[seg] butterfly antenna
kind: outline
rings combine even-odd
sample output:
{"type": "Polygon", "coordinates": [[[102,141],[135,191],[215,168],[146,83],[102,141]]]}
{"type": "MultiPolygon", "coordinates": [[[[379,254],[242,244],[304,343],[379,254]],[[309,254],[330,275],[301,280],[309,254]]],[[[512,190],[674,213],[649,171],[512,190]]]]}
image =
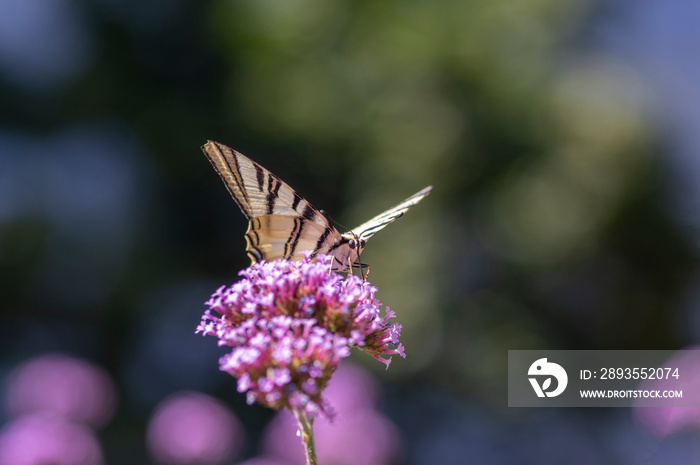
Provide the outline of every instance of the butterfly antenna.
{"type": "Polygon", "coordinates": [[[347,230],[350,228],[348,228],[344,225],[340,223],[330,216],[327,212],[323,210],[319,210],[320,213],[331,223],[338,229],[343,229],[347,230]]]}
{"type": "Polygon", "coordinates": [[[353,234],[355,237],[356,242],[358,251],[357,256],[357,261],[363,281],[367,279],[364,273],[362,265],[361,256],[360,237],[355,234],[353,234]]]}

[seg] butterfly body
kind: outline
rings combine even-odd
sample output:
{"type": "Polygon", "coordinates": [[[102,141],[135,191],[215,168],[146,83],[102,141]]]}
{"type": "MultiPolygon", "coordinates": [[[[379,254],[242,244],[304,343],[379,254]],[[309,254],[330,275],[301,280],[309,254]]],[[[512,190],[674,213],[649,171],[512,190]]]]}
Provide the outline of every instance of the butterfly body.
{"type": "Polygon", "coordinates": [[[332,268],[339,271],[347,270],[356,261],[367,240],[378,231],[402,215],[411,206],[416,204],[429,193],[432,187],[427,187],[394,207],[352,230],[342,234],[331,224],[323,213],[314,207],[282,180],[252,160],[225,145],[210,141],[201,148],[224,182],[230,193],[249,221],[246,237],[247,253],[252,263],[264,260],[268,261],[282,258],[294,260],[301,259],[303,251],[310,251],[312,255],[325,254],[335,257],[332,268]]]}

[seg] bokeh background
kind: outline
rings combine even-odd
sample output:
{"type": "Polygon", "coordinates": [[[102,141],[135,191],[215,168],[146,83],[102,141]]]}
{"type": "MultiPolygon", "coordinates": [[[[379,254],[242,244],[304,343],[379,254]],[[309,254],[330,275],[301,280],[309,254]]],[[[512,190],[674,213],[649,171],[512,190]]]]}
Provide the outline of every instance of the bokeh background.
{"type": "Polygon", "coordinates": [[[427,185],[435,185],[432,195],[370,241],[364,254],[380,299],[398,313],[408,358],[395,358],[389,370],[363,353],[354,355],[335,397],[348,419],[323,436],[343,453],[325,463],[382,464],[680,464],[700,461],[700,412],[686,410],[683,416],[628,409],[508,409],[506,395],[507,349],[684,349],[700,343],[700,155],[700,4],[678,0],[408,0],[404,1],[250,0],[3,0],[0,4],[0,412],[0,463],[5,464],[173,464],[300,463],[286,453],[276,412],[246,405],[232,378],[217,371],[216,340],[193,335],[206,299],[219,285],[231,283],[248,261],[243,250],[246,221],[199,148],[208,138],[230,145],[273,171],[342,225],[354,226],[427,185]]]}

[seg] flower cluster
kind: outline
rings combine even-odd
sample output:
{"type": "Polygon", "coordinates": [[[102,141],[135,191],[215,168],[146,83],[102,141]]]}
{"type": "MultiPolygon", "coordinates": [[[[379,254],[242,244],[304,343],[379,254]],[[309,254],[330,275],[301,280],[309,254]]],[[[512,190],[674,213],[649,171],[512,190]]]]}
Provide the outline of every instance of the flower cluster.
{"type": "Polygon", "coordinates": [[[329,273],[332,257],[318,256],[312,261],[309,257],[297,262],[283,260],[257,263],[239,273],[244,278],[229,287],[220,287],[206,303],[208,307],[196,332],[218,337],[220,346],[230,346],[234,349],[220,359],[220,369],[238,378],[238,392],[246,392],[248,403],[258,402],[273,408],[287,407],[303,410],[312,418],[321,412],[330,414],[320,395],[341,359],[350,355],[350,347],[361,348],[388,366],[391,361],[380,356],[398,354],[405,358],[403,347],[398,341],[401,325],[387,323],[395,315],[387,308],[384,317],[380,316],[380,303],[374,296],[377,289],[357,276],[329,273]]]}

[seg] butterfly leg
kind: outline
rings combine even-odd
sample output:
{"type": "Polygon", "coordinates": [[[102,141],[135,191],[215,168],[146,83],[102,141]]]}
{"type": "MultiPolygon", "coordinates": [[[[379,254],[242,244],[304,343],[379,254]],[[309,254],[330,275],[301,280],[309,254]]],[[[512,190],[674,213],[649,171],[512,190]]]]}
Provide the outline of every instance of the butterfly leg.
{"type": "MultiPolygon", "coordinates": [[[[329,276],[332,272],[333,270],[333,266],[337,263],[336,262],[341,265],[342,265],[342,263],[337,257],[333,257],[330,264],[328,274],[329,276]]],[[[343,271],[342,267],[339,271],[343,271]]]]}
{"type": "Polygon", "coordinates": [[[370,266],[369,264],[358,262],[353,262],[349,268],[351,271],[356,268],[361,270],[361,277],[366,281],[369,274],[370,266]],[[365,275],[364,271],[365,267],[367,269],[367,273],[365,275]]]}
{"type": "Polygon", "coordinates": [[[366,281],[368,278],[370,270],[370,266],[371,265],[367,264],[360,263],[360,268],[362,275],[363,280],[366,281]],[[366,266],[367,271],[365,274],[363,271],[363,270],[366,266]]]}

